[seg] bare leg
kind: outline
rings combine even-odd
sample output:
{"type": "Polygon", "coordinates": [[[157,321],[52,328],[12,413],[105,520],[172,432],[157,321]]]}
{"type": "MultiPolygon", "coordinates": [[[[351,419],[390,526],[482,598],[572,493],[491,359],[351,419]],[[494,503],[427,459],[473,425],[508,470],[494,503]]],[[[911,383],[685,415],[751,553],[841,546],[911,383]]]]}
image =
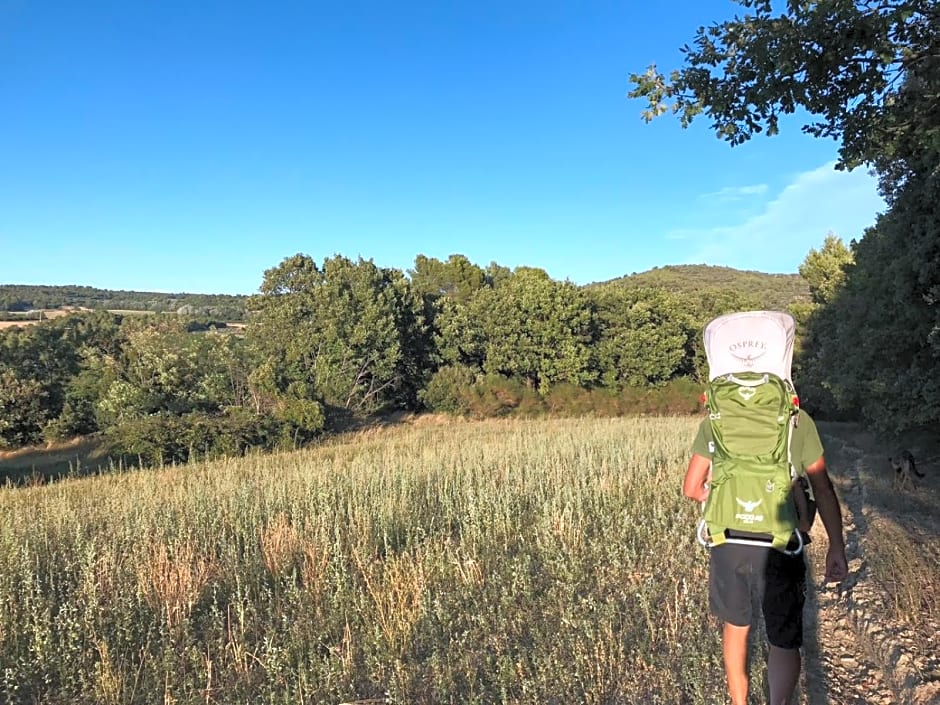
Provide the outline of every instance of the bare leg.
{"type": "Polygon", "coordinates": [[[747,660],[749,626],[737,626],[725,622],[722,633],[724,664],[729,693],[732,701],[732,705],[746,705],[748,689],[747,660]]]}
{"type": "Polygon", "coordinates": [[[801,658],[799,649],[783,649],[771,645],[769,649],[768,664],[768,675],[770,695],[770,705],[789,705],[799,679],[801,667],[801,658]]]}

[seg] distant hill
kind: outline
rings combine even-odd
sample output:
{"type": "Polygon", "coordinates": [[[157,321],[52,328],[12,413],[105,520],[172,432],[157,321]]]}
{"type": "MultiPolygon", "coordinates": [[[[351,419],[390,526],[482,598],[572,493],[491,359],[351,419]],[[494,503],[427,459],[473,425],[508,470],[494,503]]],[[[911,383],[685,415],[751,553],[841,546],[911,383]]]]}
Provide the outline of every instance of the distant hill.
{"type": "Polygon", "coordinates": [[[59,286],[45,285],[0,285],[0,312],[18,313],[41,309],[56,309],[66,307],[111,310],[158,312],[181,312],[231,321],[244,321],[246,296],[214,294],[164,293],[98,289],[93,287],[72,285],[59,286]]]}
{"type": "MultiPolygon", "coordinates": [[[[0,319],[32,310],[70,307],[96,309],[157,312],[181,312],[229,321],[244,321],[247,296],[215,294],[167,293],[97,289],[93,287],[72,285],[62,286],[40,285],[0,285],[0,319]]],[[[811,298],[808,285],[799,274],[769,274],[710,265],[669,265],[603,282],[598,282],[589,286],[616,284],[635,287],[654,286],[678,293],[692,295],[733,291],[758,301],[765,309],[786,310],[789,305],[798,302],[809,302],[811,298]]]]}
{"type": "Polygon", "coordinates": [[[611,280],[603,284],[612,283],[638,287],[643,286],[660,287],[677,293],[694,295],[709,292],[734,291],[751,297],[760,302],[763,308],[771,310],[786,310],[790,304],[811,301],[809,286],[799,274],[770,274],[752,271],[744,271],[722,266],[696,265],[669,265],[611,280]]]}

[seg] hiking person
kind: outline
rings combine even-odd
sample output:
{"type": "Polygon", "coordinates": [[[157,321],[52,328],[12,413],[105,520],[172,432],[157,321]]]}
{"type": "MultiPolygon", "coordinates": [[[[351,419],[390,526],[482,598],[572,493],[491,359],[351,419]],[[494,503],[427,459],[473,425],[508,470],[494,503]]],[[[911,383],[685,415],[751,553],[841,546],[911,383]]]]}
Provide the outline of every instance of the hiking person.
{"type": "Polygon", "coordinates": [[[767,669],[771,705],[788,705],[796,688],[801,670],[802,618],[806,584],[803,550],[813,518],[798,514],[814,501],[828,537],[825,570],[825,582],[838,582],[846,577],[847,569],[840,505],[826,467],[823,446],[813,419],[798,407],[795,394],[772,411],[770,424],[748,426],[751,400],[774,399],[774,386],[793,392],[790,377],[794,323],[789,314],[759,311],[730,314],[717,318],[706,327],[705,340],[709,369],[709,416],[700,424],[683,484],[683,494],[704,506],[699,539],[709,547],[709,601],[711,610],[722,623],[722,649],[727,686],[733,705],[746,705],[748,689],[747,666],[748,637],[752,620],[752,594],[759,595],[769,647],[767,669]],[[758,449],[752,439],[734,439],[735,434],[770,434],[771,428],[780,440],[770,439],[758,449]],[[799,477],[808,479],[810,502],[791,500],[802,493],[799,477]],[[776,459],[783,469],[764,469],[760,464],[773,464],[776,459]],[[793,476],[773,476],[773,472],[787,472],[793,476]],[[719,503],[718,492],[726,495],[719,503]]]}

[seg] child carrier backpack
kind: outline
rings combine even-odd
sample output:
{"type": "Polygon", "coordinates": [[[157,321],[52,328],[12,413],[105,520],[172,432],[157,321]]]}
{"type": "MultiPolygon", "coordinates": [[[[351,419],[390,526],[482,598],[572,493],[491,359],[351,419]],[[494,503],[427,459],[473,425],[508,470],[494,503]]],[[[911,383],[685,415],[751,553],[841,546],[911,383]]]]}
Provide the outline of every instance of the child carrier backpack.
{"type": "Polygon", "coordinates": [[[802,550],[803,544],[799,517],[792,490],[797,476],[790,459],[790,440],[799,415],[798,401],[790,378],[794,325],[792,317],[785,313],[759,311],[731,314],[717,318],[705,328],[705,345],[709,368],[709,382],[705,396],[712,439],[710,449],[712,462],[708,494],[698,532],[699,541],[710,547],[727,542],[762,545],[795,554],[802,550]]]}

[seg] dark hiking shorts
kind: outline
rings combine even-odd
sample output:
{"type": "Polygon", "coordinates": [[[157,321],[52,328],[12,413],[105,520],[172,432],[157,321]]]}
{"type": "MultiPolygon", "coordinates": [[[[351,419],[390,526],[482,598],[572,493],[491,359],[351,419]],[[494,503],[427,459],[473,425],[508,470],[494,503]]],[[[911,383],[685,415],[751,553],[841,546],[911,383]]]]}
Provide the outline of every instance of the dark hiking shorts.
{"type": "Polygon", "coordinates": [[[760,599],[768,641],[777,648],[796,649],[802,645],[803,621],[802,617],[806,590],[805,574],[806,570],[803,555],[788,556],[779,551],[763,547],[726,543],[710,549],[709,594],[711,611],[722,621],[738,626],[749,626],[752,622],[752,599],[760,599]]]}

